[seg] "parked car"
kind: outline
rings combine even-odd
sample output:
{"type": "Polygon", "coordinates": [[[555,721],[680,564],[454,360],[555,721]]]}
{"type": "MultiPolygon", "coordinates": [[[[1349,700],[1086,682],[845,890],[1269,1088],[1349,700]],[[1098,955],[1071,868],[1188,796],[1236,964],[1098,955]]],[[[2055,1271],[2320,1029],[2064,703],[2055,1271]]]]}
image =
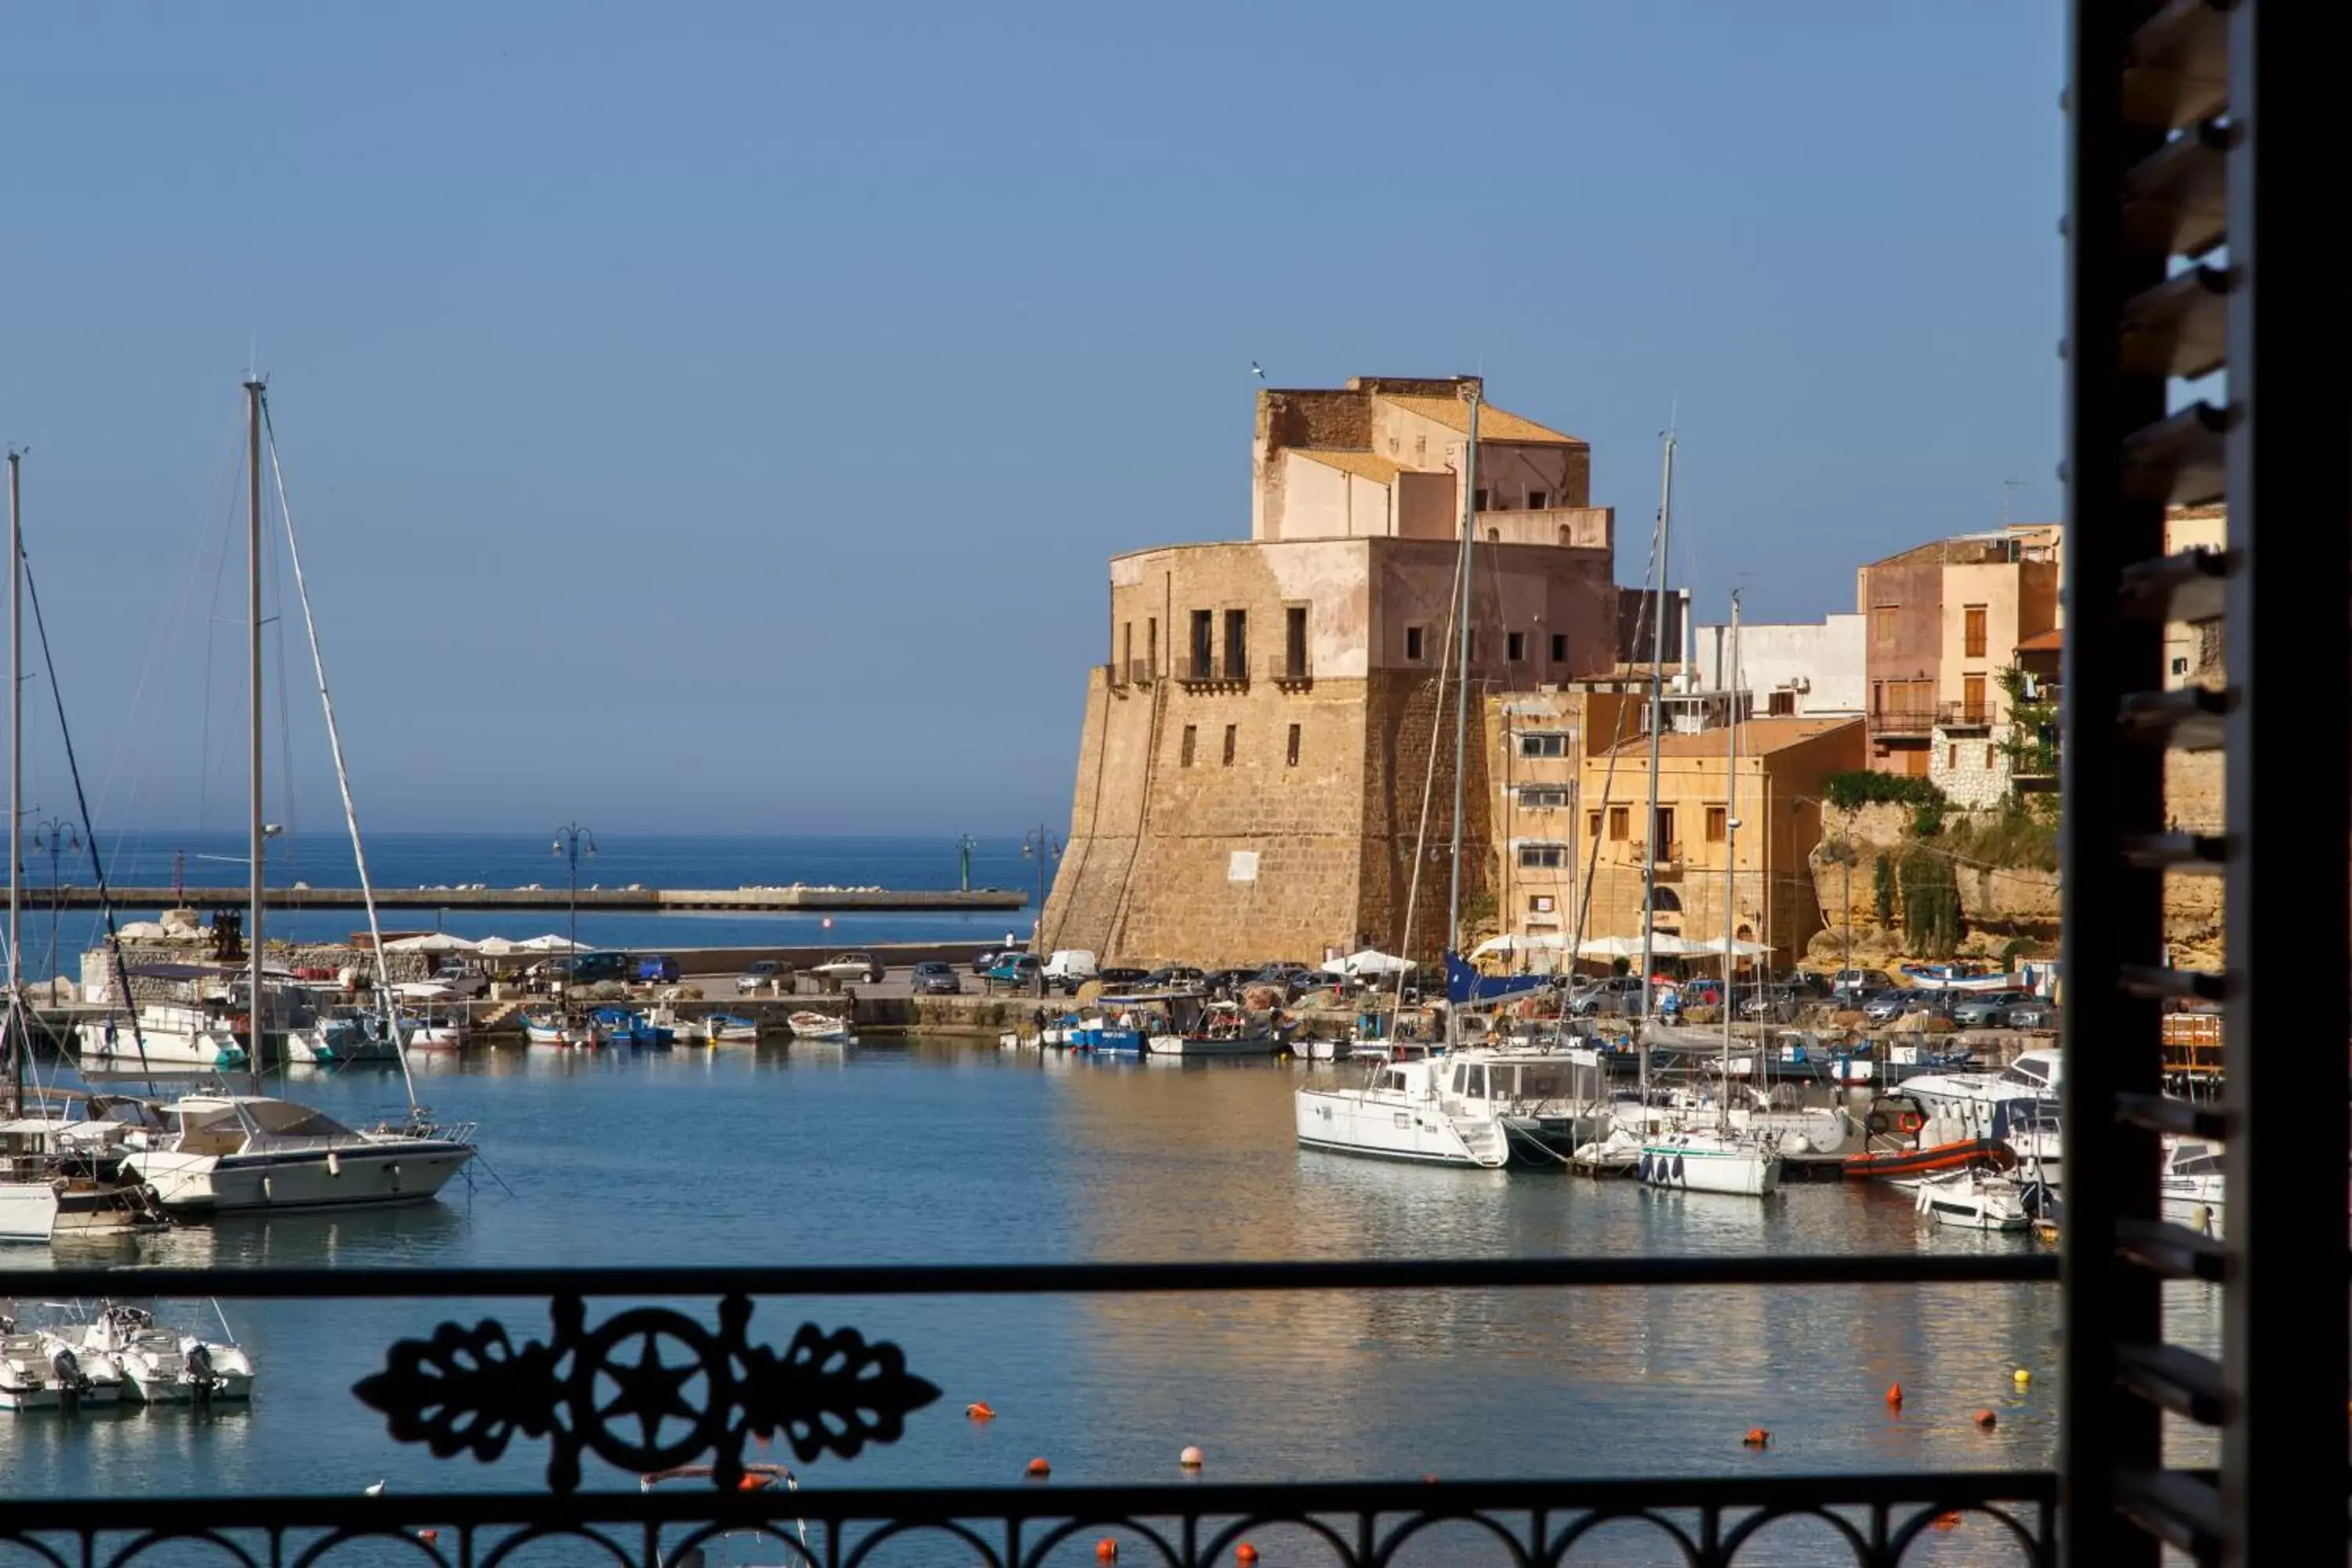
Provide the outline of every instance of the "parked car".
{"type": "Polygon", "coordinates": [[[1230,996],[1237,995],[1242,988],[1255,981],[1255,971],[1242,967],[1231,967],[1210,972],[1204,975],[1202,984],[1213,994],[1230,996]]]}
{"type": "Polygon", "coordinates": [[[984,976],[996,963],[1000,956],[1000,950],[983,950],[974,955],[971,964],[971,973],[984,976]]]}
{"type": "Polygon", "coordinates": [[[1288,996],[1295,997],[1329,983],[1329,978],[1307,966],[1284,963],[1265,966],[1251,977],[1251,984],[1280,986],[1288,996]]]}
{"type": "Polygon", "coordinates": [[[1803,1006],[1802,999],[1790,988],[1777,984],[1771,984],[1744,994],[1737,1009],[1738,1017],[1752,1021],[1792,1022],[1803,1006]]]}
{"type": "Polygon", "coordinates": [[[1620,1013],[1633,1010],[1638,1005],[1643,987],[1640,977],[1628,974],[1611,976],[1584,984],[1572,991],[1567,1005],[1569,1015],[1575,1016],[1591,1016],[1604,1013],[1620,1013]]]}
{"type": "Polygon", "coordinates": [[[2032,999],[2030,994],[2019,991],[1968,994],[1954,1001],[1948,1015],[1957,1026],[1972,1028],[2000,1026],[2011,1008],[2032,999]]]}
{"type": "Polygon", "coordinates": [[[674,958],[665,955],[647,955],[638,958],[635,967],[635,980],[642,984],[676,984],[680,978],[679,966],[674,958]]]}
{"type": "Polygon", "coordinates": [[[885,968],[870,952],[850,952],[839,954],[822,964],[814,966],[812,973],[837,979],[856,979],[867,984],[878,984],[885,976],[885,968]]]}
{"type": "Polygon", "coordinates": [[[2048,1030],[2057,1027],[2058,1019],[2056,1007],[2051,1001],[2038,997],[2034,997],[2010,1007],[2001,1020],[2007,1027],[2018,1029],[2048,1030]]]}
{"type": "Polygon", "coordinates": [[[1915,993],[1890,986],[1872,993],[1864,999],[1862,1010],[1867,1021],[1876,1023],[1891,1023],[1904,1016],[1915,993]]]}
{"type": "Polygon", "coordinates": [[[1098,971],[1096,953],[1087,950],[1057,950],[1045,961],[1044,971],[1049,984],[1068,994],[1074,994],[1086,981],[1097,977],[1098,971]]]}
{"type": "Polygon", "coordinates": [[[751,994],[773,984],[780,988],[789,985],[793,973],[789,965],[777,959],[753,960],[737,975],[735,984],[739,995],[751,994]]]}
{"type": "Polygon", "coordinates": [[[1800,1001],[1826,999],[1832,993],[1830,978],[1815,971],[1793,969],[1774,975],[1770,984],[1800,1001]]]}
{"type": "Polygon", "coordinates": [[[1830,994],[1836,999],[1852,1002],[1864,1000],[1871,994],[1894,988],[1894,982],[1883,970],[1861,968],[1846,968],[1839,971],[1831,978],[1830,994]]]}
{"type": "Polygon", "coordinates": [[[463,963],[448,963],[443,964],[431,974],[425,984],[443,987],[450,996],[464,998],[478,997],[487,994],[489,983],[488,975],[475,964],[463,963]]]}
{"type": "Polygon", "coordinates": [[[910,975],[910,993],[916,995],[961,994],[962,987],[961,978],[950,964],[940,962],[926,962],[914,966],[910,975]]]}
{"type": "Polygon", "coordinates": [[[1197,986],[1206,979],[1204,972],[1196,967],[1171,964],[1155,969],[1143,977],[1143,987],[1152,989],[1165,989],[1197,986]]]}
{"type": "Polygon", "coordinates": [[[985,979],[992,987],[1000,985],[1024,990],[1037,987],[1043,969],[1043,962],[1036,954],[1026,952],[1007,951],[1000,954],[998,963],[988,971],[985,979]]]}
{"type": "Polygon", "coordinates": [[[1147,971],[1134,966],[1108,966],[1098,969],[1096,977],[1107,991],[1117,991],[1135,986],[1146,979],[1147,971]]]}

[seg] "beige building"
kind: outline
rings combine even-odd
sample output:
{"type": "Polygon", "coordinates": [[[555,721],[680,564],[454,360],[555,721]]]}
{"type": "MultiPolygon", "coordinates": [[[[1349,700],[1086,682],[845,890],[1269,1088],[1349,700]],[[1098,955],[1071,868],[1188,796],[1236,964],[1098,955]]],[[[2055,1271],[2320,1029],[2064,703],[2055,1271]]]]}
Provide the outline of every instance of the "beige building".
{"type": "Polygon", "coordinates": [[[1644,828],[1650,789],[1648,741],[1641,736],[1588,757],[1582,764],[1582,807],[1577,815],[1577,860],[1581,865],[1595,847],[1589,932],[1596,937],[1642,935],[1645,864],[1655,855],[1656,930],[1696,941],[1724,935],[1727,896],[1734,904],[1733,933],[1771,946],[1776,966],[1792,963],[1822,923],[1806,858],[1821,838],[1822,785],[1827,775],[1864,766],[1866,726],[1860,719],[1759,718],[1739,725],[1737,763],[1727,756],[1733,728],[1661,735],[1654,841],[1644,828]]]}
{"type": "MultiPolygon", "coordinates": [[[[1453,764],[1450,679],[1441,710],[1437,675],[1448,646],[1472,380],[1353,379],[1343,389],[1263,390],[1256,409],[1251,539],[1140,550],[1111,560],[1107,659],[1091,672],[1069,839],[1039,930],[1041,947],[1093,949],[1106,960],[1175,959],[1218,963],[1318,959],[1365,943],[1401,947],[1425,781],[1435,800],[1410,945],[1427,953],[1442,937],[1453,764]]],[[[1479,704],[1614,667],[1624,595],[1612,581],[1612,513],[1588,505],[1589,451],[1584,442],[1489,405],[1481,414],[1469,669],[1479,704]]],[[[1494,898],[1490,752],[1474,744],[1467,790],[1465,888],[1481,901],[1494,898]]]]}
{"type": "Polygon", "coordinates": [[[1857,570],[1857,609],[1864,617],[1869,767],[1924,777],[1934,772],[1935,748],[1965,742],[1982,745],[2007,719],[2007,700],[1999,683],[2020,645],[2061,626],[2061,529],[2058,525],[2035,525],[1940,540],[1862,567],[1857,570]]]}

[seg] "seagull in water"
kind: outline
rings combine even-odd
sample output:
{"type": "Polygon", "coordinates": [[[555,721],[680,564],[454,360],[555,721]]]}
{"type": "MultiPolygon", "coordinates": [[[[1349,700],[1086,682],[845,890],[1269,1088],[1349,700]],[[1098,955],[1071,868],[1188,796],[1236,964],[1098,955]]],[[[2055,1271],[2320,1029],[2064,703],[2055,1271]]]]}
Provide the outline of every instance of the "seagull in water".
{"type": "Polygon", "coordinates": [[[1265,379],[1265,374],[1259,363],[1254,360],[1251,363],[1251,368],[1256,378],[1262,381],[1265,379]]]}
{"type": "Polygon", "coordinates": [[[363,1495],[373,1498],[381,1496],[384,1494],[386,1482],[380,1479],[378,1481],[363,1489],[363,1495]]]}

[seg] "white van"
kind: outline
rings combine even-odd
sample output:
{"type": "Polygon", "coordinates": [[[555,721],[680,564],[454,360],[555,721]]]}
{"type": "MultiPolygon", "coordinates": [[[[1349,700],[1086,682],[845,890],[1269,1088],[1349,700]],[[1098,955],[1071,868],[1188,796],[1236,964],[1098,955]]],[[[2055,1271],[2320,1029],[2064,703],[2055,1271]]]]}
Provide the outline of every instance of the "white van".
{"type": "Polygon", "coordinates": [[[1058,950],[1052,953],[1044,967],[1043,973],[1049,986],[1058,987],[1066,994],[1074,994],[1084,982],[1096,976],[1098,969],[1096,953],[1087,950],[1058,950]]]}

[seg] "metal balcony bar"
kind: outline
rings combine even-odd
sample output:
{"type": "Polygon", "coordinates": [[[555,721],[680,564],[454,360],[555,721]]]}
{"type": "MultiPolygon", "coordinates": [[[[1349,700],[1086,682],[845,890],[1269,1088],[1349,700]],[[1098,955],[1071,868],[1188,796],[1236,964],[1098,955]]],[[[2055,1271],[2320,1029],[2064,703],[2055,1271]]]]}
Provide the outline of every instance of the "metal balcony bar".
{"type": "Polygon", "coordinates": [[[1868,716],[1868,730],[1876,733],[1927,735],[1936,725],[1936,713],[1933,708],[1902,708],[1873,710],[1868,716]]]}
{"type": "Polygon", "coordinates": [[[1269,657],[1265,664],[1265,679],[1276,683],[1305,684],[1313,679],[1311,658],[1302,651],[1297,655],[1280,654],[1269,657]]]}

